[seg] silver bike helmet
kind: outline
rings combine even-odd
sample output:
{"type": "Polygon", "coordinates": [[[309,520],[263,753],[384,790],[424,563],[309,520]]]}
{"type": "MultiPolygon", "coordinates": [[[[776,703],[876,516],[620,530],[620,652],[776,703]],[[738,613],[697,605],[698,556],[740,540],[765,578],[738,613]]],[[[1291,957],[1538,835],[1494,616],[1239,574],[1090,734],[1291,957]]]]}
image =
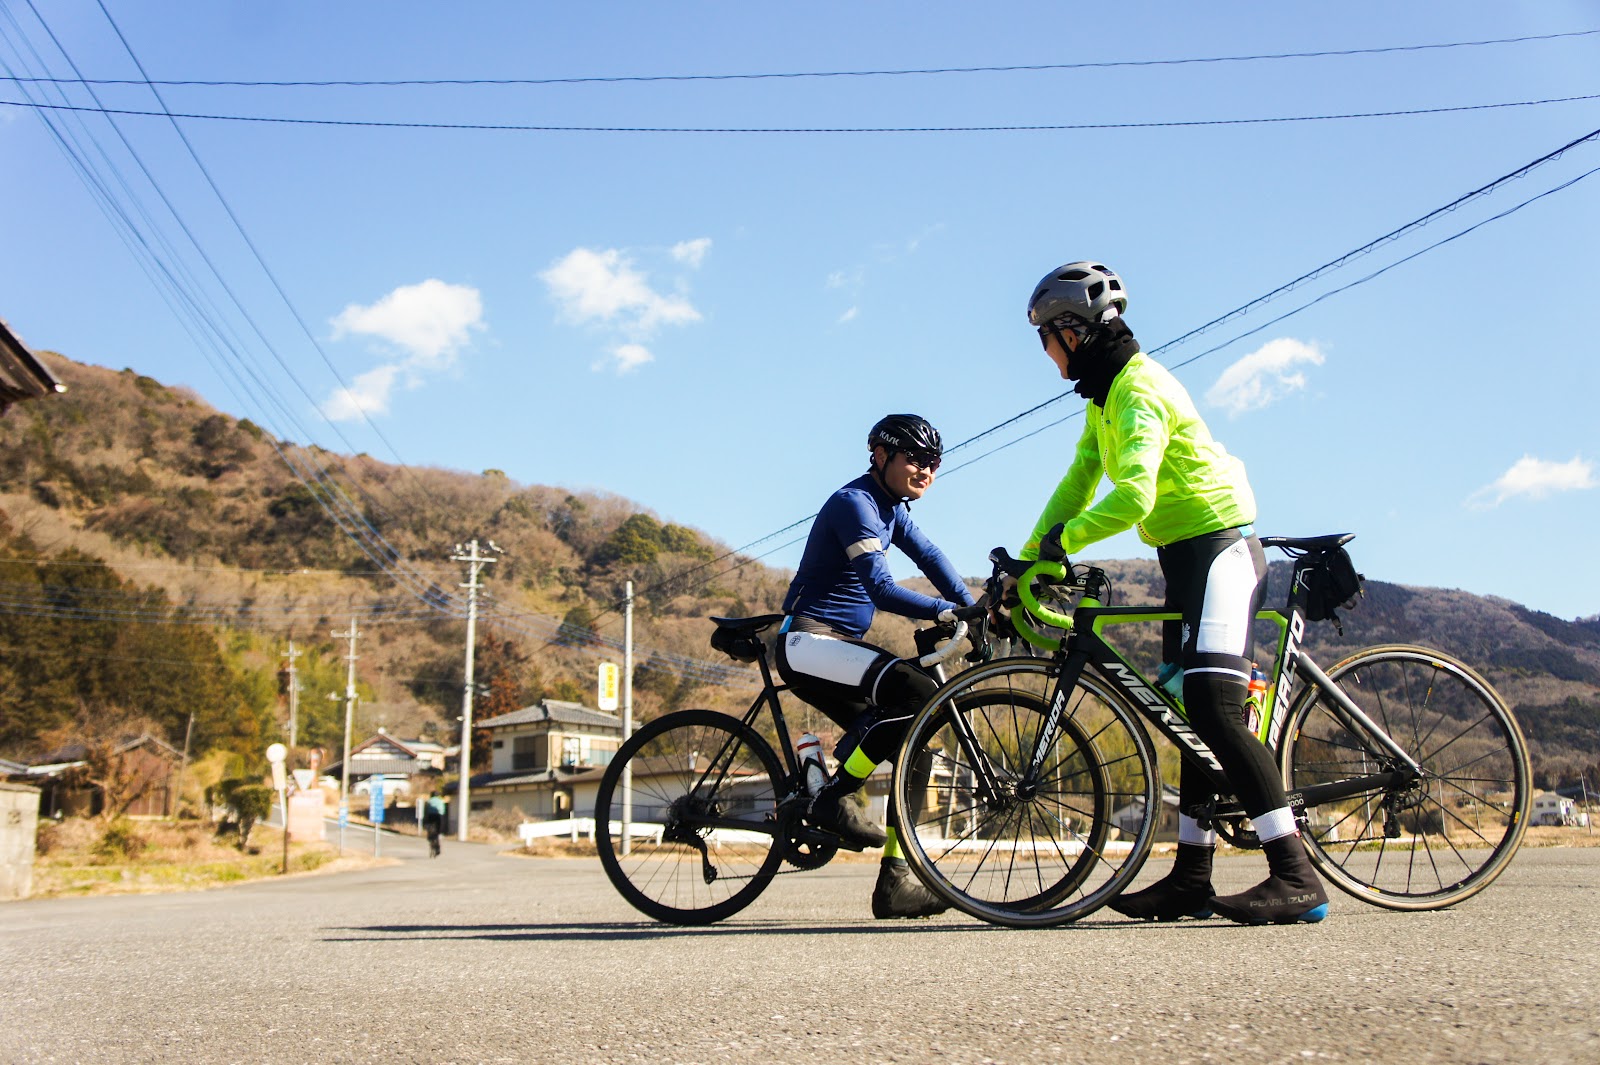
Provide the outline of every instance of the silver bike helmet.
{"type": "Polygon", "coordinates": [[[1096,326],[1125,313],[1128,301],[1121,278],[1106,266],[1089,261],[1079,261],[1066,264],[1051,271],[1042,278],[1035,288],[1028,304],[1028,319],[1037,328],[1068,313],[1096,326]]]}

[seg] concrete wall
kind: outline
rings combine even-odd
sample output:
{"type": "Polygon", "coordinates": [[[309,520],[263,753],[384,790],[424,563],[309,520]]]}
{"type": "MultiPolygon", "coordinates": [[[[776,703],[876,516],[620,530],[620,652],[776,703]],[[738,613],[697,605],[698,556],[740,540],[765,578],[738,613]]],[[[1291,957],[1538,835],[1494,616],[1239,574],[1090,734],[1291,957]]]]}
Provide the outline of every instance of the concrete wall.
{"type": "Polygon", "coordinates": [[[31,892],[33,867],[35,852],[40,790],[30,786],[0,782],[0,900],[26,898],[31,892]]]}

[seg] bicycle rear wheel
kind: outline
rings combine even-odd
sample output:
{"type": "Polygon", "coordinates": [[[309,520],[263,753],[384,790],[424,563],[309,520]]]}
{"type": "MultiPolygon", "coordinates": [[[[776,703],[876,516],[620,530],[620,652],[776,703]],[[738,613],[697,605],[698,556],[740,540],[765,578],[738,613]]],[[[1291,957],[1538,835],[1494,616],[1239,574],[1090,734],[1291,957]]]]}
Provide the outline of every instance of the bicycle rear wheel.
{"type": "Polygon", "coordinates": [[[1035,741],[1046,721],[1058,666],[1052,660],[1010,659],[972,668],[948,682],[909,725],[896,765],[923,765],[928,773],[896,772],[893,792],[906,858],[929,889],[960,910],[988,922],[1017,927],[1045,927],[1077,920],[1116,895],[1137,873],[1149,851],[1160,782],[1147,736],[1124,702],[1095,677],[1084,675],[1063,701],[1056,734],[1037,769],[1032,768],[1035,741]]]}
{"type": "Polygon", "coordinates": [[[630,904],[656,920],[689,926],[720,921],[749,905],[771,881],[784,854],[784,843],[778,836],[774,782],[783,780],[777,757],[765,740],[737,718],[707,710],[686,710],[650,722],[623,745],[602,778],[595,804],[595,837],[602,864],[611,883],[630,904]],[[624,767],[631,768],[632,832],[627,855],[621,837],[624,767]]]}
{"type": "MultiPolygon", "coordinates": [[[[1308,810],[1309,823],[1305,837],[1312,860],[1324,877],[1355,897],[1393,910],[1428,910],[1456,904],[1481,891],[1501,873],[1521,843],[1531,799],[1531,775],[1525,741],[1514,718],[1496,692],[1470,668],[1450,656],[1421,647],[1383,646],[1361,650],[1330,669],[1328,677],[1423,768],[1422,776],[1405,788],[1384,787],[1308,810]]],[[[1281,755],[1285,783],[1293,791],[1396,769],[1396,760],[1339,716],[1320,688],[1308,687],[1295,701],[1281,755]]]]}

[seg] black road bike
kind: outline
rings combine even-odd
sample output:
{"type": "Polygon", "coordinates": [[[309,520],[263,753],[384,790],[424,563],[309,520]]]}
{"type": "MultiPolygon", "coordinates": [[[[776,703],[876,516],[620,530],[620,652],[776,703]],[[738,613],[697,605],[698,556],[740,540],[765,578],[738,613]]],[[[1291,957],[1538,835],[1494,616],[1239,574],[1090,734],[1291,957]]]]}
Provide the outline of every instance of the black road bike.
{"type": "MultiPolygon", "coordinates": [[[[1114,627],[1176,618],[1157,608],[1103,606],[1109,585],[1104,571],[1059,561],[1017,562],[996,549],[991,589],[1005,573],[1017,578],[1022,604],[1011,613],[1017,632],[1048,655],[1007,657],[975,666],[948,680],[907,729],[897,765],[923,764],[927,774],[897,774],[893,790],[906,857],[925,885],[958,909],[986,921],[1017,927],[1057,926],[1093,912],[1131,884],[1149,853],[1164,796],[1150,731],[1165,737],[1225,798],[1189,813],[1238,846],[1260,846],[1213,753],[1188,725],[1182,704],[1144,674],[1112,640],[1114,627]]],[[[1258,614],[1280,626],[1271,686],[1256,710],[1255,732],[1277,759],[1313,863],[1325,879],[1362,901],[1398,910],[1429,910],[1462,902],[1493,882],[1515,854],[1527,823],[1532,781],[1524,735],[1493,687],[1460,661],[1429,648],[1394,645],[1363,648],[1325,671],[1302,648],[1308,616],[1332,615],[1317,599],[1351,536],[1263,537],[1261,542],[1296,558],[1286,608],[1258,614]]]]}
{"type": "MultiPolygon", "coordinates": [[[[648,723],[623,743],[600,782],[595,809],[595,837],[601,862],[611,883],[630,904],[655,920],[684,925],[710,924],[728,917],[752,903],[787,863],[794,871],[820,868],[841,849],[863,849],[811,824],[805,816],[811,797],[791,738],[779,694],[788,688],[774,678],[764,633],[783,619],[781,614],[739,619],[717,618],[713,646],[738,660],[758,663],[764,685],[741,718],[701,708],[674,712],[648,723]]],[[[959,623],[923,630],[918,634],[919,650],[928,650],[916,663],[942,683],[941,663],[959,650],[967,625],[959,623]],[[933,641],[948,638],[942,649],[931,650],[933,641]]]]}

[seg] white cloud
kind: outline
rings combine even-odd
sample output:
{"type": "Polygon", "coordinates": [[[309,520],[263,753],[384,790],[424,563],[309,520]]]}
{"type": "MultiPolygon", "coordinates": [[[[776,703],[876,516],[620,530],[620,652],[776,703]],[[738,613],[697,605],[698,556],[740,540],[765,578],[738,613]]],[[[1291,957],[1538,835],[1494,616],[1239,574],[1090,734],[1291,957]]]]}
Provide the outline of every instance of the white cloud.
{"type": "Polygon", "coordinates": [[[1476,491],[1467,500],[1468,505],[1481,509],[1491,508],[1517,496],[1524,496],[1534,500],[1543,499],[1555,493],[1593,488],[1597,486],[1593,464],[1577,456],[1567,462],[1554,462],[1525,455],[1493,483],[1476,491]]]}
{"type": "Polygon", "coordinates": [[[698,268],[702,263],[707,252],[711,246],[712,242],[711,238],[702,237],[687,241],[680,242],[671,248],[671,254],[674,259],[687,265],[692,268],[698,268]]]}
{"type": "Polygon", "coordinates": [[[397,347],[404,356],[360,374],[348,388],[337,388],[323,406],[324,414],[333,421],[345,421],[387,412],[390,397],[398,384],[412,389],[421,385],[427,373],[449,367],[475,331],[484,329],[482,299],[477,289],[430,279],[414,285],[401,286],[367,307],[352,303],[331,320],[335,341],[349,334],[375,338],[397,347]]]}
{"type": "Polygon", "coordinates": [[[1224,370],[1205,396],[1208,402],[1224,409],[1231,419],[1250,411],[1266,407],[1293,392],[1305,389],[1307,383],[1304,374],[1292,369],[1301,364],[1323,365],[1324,357],[1316,345],[1289,338],[1271,340],[1255,352],[1244,356],[1224,370]]]}
{"type": "Polygon", "coordinates": [[[858,307],[851,305],[837,320],[837,324],[845,324],[854,320],[858,314],[858,307]]]}
{"type": "Polygon", "coordinates": [[[619,327],[632,335],[647,336],[662,324],[681,325],[701,320],[701,314],[684,298],[660,294],[652,289],[644,276],[621,250],[577,248],[539,275],[547,285],[565,317],[577,323],[595,322],[619,327]]]}
{"type": "Polygon", "coordinates": [[[611,349],[608,357],[593,364],[591,368],[596,371],[611,369],[619,376],[633,371],[644,364],[654,361],[654,355],[645,347],[636,343],[625,343],[611,349]]]}
{"type": "Polygon", "coordinates": [[[357,376],[350,388],[338,388],[323,406],[324,414],[332,421],[348,421],[372,414],[381,414],[387,411],[389,398],[396,380],[402,369],[398,364],[381,366],[357,376]]]}
{"type": "Polygon", "coordinates": [[[865,268],[859,265],[847,270],[837,270],[829,274],[825,281],[825,288],[830,289],[859,289],[864,282],[865,268]]]}
{"type": "Polygon", "coordinates": [[[351,304],[332,320],[334,340],[348,334],[373,336],[387,341],[406,351],[412,368],[447,363],[460,348],[466,344],[474,330],[481,329],[483,308],[479,292],[472,287],[448,284],[435,278],[417,284],[399,287],[370,306],[351,304]]]}

